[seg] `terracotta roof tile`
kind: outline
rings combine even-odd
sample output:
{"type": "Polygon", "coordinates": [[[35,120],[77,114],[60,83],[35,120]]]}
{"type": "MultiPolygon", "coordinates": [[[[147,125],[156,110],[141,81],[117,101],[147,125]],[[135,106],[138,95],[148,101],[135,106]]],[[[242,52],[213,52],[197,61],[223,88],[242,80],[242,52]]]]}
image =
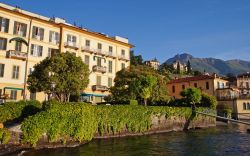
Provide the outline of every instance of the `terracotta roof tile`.
{"type": "Polygon", "coordinates": [[[214,79],[214,77],[213,76],[205,75],[200,75],[198,76],[188,77],[176,79],[171,80],[168,82],[169,84],[174,83],[188,82],[192,81],[205,80],[210,79],[214,79]]]}

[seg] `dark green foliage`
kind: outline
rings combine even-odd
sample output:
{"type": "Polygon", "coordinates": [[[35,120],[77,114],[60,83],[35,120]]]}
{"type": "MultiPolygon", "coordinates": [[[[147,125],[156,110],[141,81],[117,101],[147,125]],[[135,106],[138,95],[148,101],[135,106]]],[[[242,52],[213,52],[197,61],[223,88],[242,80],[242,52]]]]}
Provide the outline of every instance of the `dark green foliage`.
{"type": "Polygon", "coordinates": [[[181,95],[188,104],[195,104],[200,103],[201,99],[202,98],[200,89],[194,88],[188,88],[186,89],[185,89],[180,93],[181,95]]]}
{"type": "Polygon", "coordinates": [[[217,103],[217,101],[215,97],[207,94],[205,94],[203,92],[201,102],[201,106],[206,107],[213,108],[211,109],[216,109],[217,103]]]}
{"type": "Polygon", "coordinates": [[[130,98],[131,99],[135,99],[139,101],[142,101],[142,96],[137,92],[141,92],[139,85],[138,87],[136,86],[137,82],[142,82],[140,81],[142,78],[149,77],[155,77],[157,81],[156,82],[150,95],[150,97],[148,100],[149,104],[156,104],[159,102],[166,102],[170,99],[168,95],[166,86],[167,82],[167,81],[164,76],[160,75],[158,72],[147,66],[143,65],[139,65],[135,66],[132,66],[128,69],[124,69],[118,72],[117,73],[115,80],[115,84],[111,89],[111,91],[112,95],[105,99],[110,102],[121,103],[129,103],[130,98]]]}
{"type": "Polygon", "coordinates": [[[141,55],[136,56],[134,55],[134,51],[131,51],[130,54],[130,64],[132,65],[136,65],[134,66],[138,65],[142,65],[143,63],[143,59],[141,55]]]}
{"type": "Polygon", "coordinates": [[[218,104],[216,108],[219,115],[224,115],[229,118],[231,118],[232,112],[232,110],[228,105],[224,104],[220,104],[219,106],[218,104]]]}
{"type": "Polygon", "coordinates": [[[181,72],[180,66],[180,62],[177,62],[177,67],[176,71],[177,69],[177,74],[180,74],[181,72]]]}
{"type": "Polygon", "coordinates": [[[75,140],[81,141],[86,140],[91,140],[96,132],[102,135],[107,133],[114,134],[126,130],[129,132],[145,132],[151,127],[152,123],[152,115],[163,116],[167,118],[172,117],[185,117],[186,119],[190,117],[192,113],[191,108],[150,106],[146,107],[142,106],[125,105],[117,106],[93,106],[88,104],[80,103],[67,103],[63,104],[55,102],[51,102],[46,104],[45,111],[39,113],[33,116],[28,117],[22,124],[21,130],[22,129],[24,138],[23,139],[24,142],[29,142],[35,146],[37,142],[42,136],[45,132],[48,136],[50,141],[59,141],[65,138],[70,137],[75,140]]]}
{"type": "Polygon", "coordinates": [[[138,105],[138,101],[136,100],[130,100],[130,105],[137,106],[138,105]]]}
{"type": "Polygon", "coordinates": [[[0,106],[0,113],[1,111],[0,118],[0,124],[1,122],[3,123],[7,121],[11,121],[13,120],[17,121],[21,121],[25,118],[31,115],[33,115],[40,111],[41,111],[42,106],[40,102],[36,101],[21,101],[17,102],[10,102],[4,103],[4,104],[0,106]]]}
{"type": "Polygon", "coordinates": [[[42,61],[38,64],[34,66],[34,70],[28,78],[27,82],[29,86],[28,89],[32,92],[40,92],[42,91],[48,94],[55,93],[53,94],[59,101],[63,101],[65,102],[69,100],[71,94],[78,95],[80,91],[86,88],[89,82],[89,69],[87,65],[83,63],[82,59],[70,53],[66,52],[67,53],[61,53],[49,58],[48,57],[42,61]],[[54,88],[52,88],[52,84],[56,84],[54,88]]]}
{"type": "Polygon", "coordinates": [[[0,144],[7,144],[9,141],[11,137],[11,133],[7,130],[9,129],[4,128],[2,129],[0,129],[0,144]]]}

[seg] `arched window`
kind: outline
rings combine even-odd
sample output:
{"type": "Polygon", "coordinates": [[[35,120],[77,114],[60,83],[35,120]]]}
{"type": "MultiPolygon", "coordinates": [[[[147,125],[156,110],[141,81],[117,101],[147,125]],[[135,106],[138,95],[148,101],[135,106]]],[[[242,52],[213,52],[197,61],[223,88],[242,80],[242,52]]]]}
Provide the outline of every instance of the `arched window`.
{"type": "Polygon", "coordinates": [[[247,110],[250,110],[250,103],[248,101],[247,106],[247,110]]]}

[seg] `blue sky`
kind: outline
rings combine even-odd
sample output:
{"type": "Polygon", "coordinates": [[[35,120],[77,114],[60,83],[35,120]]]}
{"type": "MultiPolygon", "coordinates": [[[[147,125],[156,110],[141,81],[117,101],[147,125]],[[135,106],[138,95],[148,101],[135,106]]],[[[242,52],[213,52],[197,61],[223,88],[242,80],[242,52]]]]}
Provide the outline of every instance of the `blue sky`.
{"type": "Polygon", "coordinates": [[[136,54],[142,54],[145,59],[157,58],[162,62],[178,53],[189,53],[197,57],[214,57],[226,60],[231,59],[241,59],[250,61],[250,0],[90,0],[86,1],[80,0],[1,0],[1,2],[21,7],[23,9],[50,17],[55,16],[65,18],[68,22],[77,24],[92,30],[105,33],[109,35],[117,35],[127,37],[136,47],[134,49],[136,54]]]}

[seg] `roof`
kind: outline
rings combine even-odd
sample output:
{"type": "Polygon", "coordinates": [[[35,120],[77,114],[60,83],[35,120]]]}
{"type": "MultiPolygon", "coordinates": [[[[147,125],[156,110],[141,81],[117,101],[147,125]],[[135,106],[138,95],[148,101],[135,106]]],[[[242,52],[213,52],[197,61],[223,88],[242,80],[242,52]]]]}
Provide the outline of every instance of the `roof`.
{"type": "MultiPolygon", "coordinates": [[[[77,30],[79,30],[86,33],[91,34],[98,37],[107,39],[107,40],[122,44],[131,47],[129,48],[133,48],[134,46],[133,44],[127,43],[123,41],[115,39],[119,36],[112,37],[109,37],[109,36],[102,33],[91,31],[84,28],[79,27],[72,25],[68,23],[66,23],[66,21],[62,19],[59,21],[65,21],[63,22],[57,22],[53,21],[53,18],[50,18],[40,15],[30,12],[20,9],[21,8],[11,6],[0,2],[0,8],[6,11],[20,15],[33,19],[39,20],[45,22],[58,26],[62,26],[70,28],[77,30]]],[[[126,40],[125,37],[124,39],[126,40]]],[[[60,19],[59,17],[58,19],[60,19]]]]}
{"type": "Polygon", "coordinates": [[[241,74],[236,77],[238,78],[250,78],[250,73],[248,72],[241,74]]]}
{"type": "Polygon", "coordinates": [[[168,84],[175,83],[180,83],[184,82],[197,81],[202,80],[215,79],[215,77],[214,76],[206,75],[200,75],[198,76],[188,77],[176,79],[174,79],[167,83],[170,83],[168,84]]]}

